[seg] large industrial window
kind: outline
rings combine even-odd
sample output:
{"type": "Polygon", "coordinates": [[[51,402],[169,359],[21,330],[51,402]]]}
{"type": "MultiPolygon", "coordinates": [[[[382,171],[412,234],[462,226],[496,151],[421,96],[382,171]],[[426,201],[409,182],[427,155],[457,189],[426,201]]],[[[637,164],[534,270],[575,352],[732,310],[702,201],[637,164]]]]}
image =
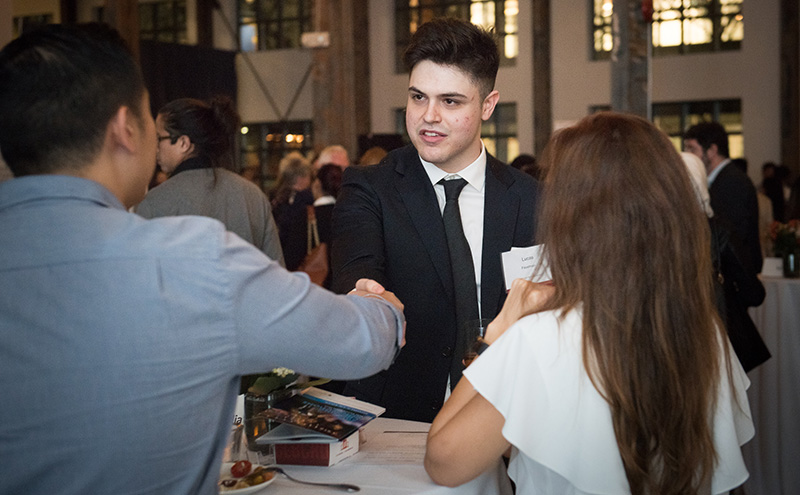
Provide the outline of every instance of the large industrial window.
{"type": "Polygon", "coordinates": [[[501,65],[512,65],[519,54],[518,23],[518,0],[493,1],[479,0],[395,0],[396,6],[395,26],[396,58],[397,73],[406,71],[402,61],[402,55],[416,29],[422,24],[436,17],[449,17],[468,21],[488,29],[493,29],[498,41],[501,58],[501,65]]]}
{"type": "Polygon", "coordinates": [[[187,43],[187,37],[186,0],[162,0],[156,1],[139,2],[140,39],[177,43],[187,43]]]}
{"type": "MultiPolygon", "coordinates": [[[[739,49],[743,38],[743,0],[653,0],[652,33],[653,55],[676,54],[739,49]]],[[[613,48],[612,18],[613,0],[590,0],[593,11],[592,21],[593,59],[608,59],[613,48]]]]}
{"type": "Polygon", "coordinates": [[[301,36],[303,32],[311,31],[312,23],[311,14],[313,6],[313,0],[238,0],[238,10],[240,45],[242,51],[268,50],[301,47],[301,36]]]}
{"type": "Polygon", "coordinates": [[[661,103],[652,105],[653,117],[654,124],[667,134],[678,150],[683,150],[683,133],[698,122],[715,121],[723,125],[728,133],[729,139],[729,153],[731,158],[741,158],[745,156],[744,152],[743,131],[741,109],[741,99],[725,100],[661,103]]]}
{"type": "Polygon", "coordinates": [[[241,128],[241,158],[242,172],[245,173],[265,191],[269,190],[277,177],[279,161],[288,153],[292,151],[298,151],[308,156],[313,148],[313,125],[311,121],[289,121],[285,122],[259,123],[249,123],[241,128]]]}

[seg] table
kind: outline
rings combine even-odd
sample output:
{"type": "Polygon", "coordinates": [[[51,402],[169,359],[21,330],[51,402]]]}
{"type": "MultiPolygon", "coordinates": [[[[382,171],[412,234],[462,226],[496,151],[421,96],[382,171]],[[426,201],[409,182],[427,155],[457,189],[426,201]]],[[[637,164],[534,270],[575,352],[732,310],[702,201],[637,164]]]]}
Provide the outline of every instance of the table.
{"type": "MultiPolygon", "coordinates": [[[[430,424],[389,418],[377,418],[366,425],[362,433],[366,439],[356,455],[330,467],[298,466],[282,466],[291,476],[310,481],[348,483],[358,485],[361,489],[359,495],[411,494],[440,495],[456,494],[461,495],[511,495],[512,491],[503,463],[499,459],[494,469],[486,472],[471,482],[456,488],[450,488],[436,485],[426,473],[421,461],[430,424]],[[398,457],[406,458],[406,463],[398,463],[398,457]]],[[[260,493],[267,495],[319,495],[336,494],[340,495],[345,492],[329,489],[312,487],[292,482],[279,475],[277,479],[260,493]]]]}
{"type": "Polygon", "coordinates": [[[771,359],[748,374],[751,384],[748,395],[756,432],[754,439],[743,447],[744,458],[751,475],[744,486],[747,495],[791,495],[800,494],[800,470],[797,466],[800,458],[800,382],[800,279],[791,279],[763,277],[766,293],[765,301],[760,307],[750,309],[750,313],[772,355],[771,359]]]}

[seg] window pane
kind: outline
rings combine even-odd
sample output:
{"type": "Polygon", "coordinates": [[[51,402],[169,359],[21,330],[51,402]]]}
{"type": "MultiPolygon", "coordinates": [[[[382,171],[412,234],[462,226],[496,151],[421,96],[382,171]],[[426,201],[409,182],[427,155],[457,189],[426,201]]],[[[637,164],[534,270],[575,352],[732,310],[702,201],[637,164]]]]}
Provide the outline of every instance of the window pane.
{"type": "Polygon", "coordinates": [[[154,29],[154,24],[153,20],[154,14],[154,5],[150,4],[140,4],[139,9],[140,29],[144,31],[150,31],[154,29]]]}
{"type": "Polygon", "coordinates": [[[653,46],[677,46],[681,45],[682,39],[681,23],[678,19],[673,21],[668,21],[653,24],[653,46]]]}
{"type": "Polygon", "coordinates": [[[689,20],[684,20],[684,43],[688,45],[695,44],[704,44],[711,43],[713,39],[713,23],[710,19],[704,18],[699,19],[689,20]]]}
{"type": "Polygon", "coordinates": [[[258,44],[257,24],[240,25],[240,43],[242,51],[255,51],[258,44]]]}
{"type": "Polygon", "coordinates": [[[283,13],[282,14],[284,18],[296,18],[300,16],[300,0],[284,0],[282,5],[283,9],[283,13]]]}
{"type": "Polygon", "coordinates": [[[254,1],[240,0],[239,3],[239,16],[240,22],[254,22],[256,18],[256,5],[254,1]]]}
{"type": "Polygon", "coordinates": [[[239,0],[239,22],[241,49],[247,51],[254,49],[268,49],[295,48],[301,46],[301,36],[304,31],[309,31],[311,26],[311,12],[312,0],[239,0]],[[250,33],[257,33],[256,39],[252,41],[254,35],[250,33]]]}

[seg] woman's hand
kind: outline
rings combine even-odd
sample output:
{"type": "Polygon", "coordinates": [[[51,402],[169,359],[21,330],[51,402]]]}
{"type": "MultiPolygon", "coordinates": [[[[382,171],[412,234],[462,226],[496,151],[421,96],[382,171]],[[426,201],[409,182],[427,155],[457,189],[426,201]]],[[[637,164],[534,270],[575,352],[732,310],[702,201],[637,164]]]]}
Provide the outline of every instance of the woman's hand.
{"type": "Polygon", "coordinates": [[[522,317],[542,310],[551,299],[555,291],[555,287],[549,283],[535,283],[522,279],[515,279],[512,283],[508,296],[498,316],[488,325],[484,339],[487,344],[491,344],[498,338],[512,325],[522,317]]]}

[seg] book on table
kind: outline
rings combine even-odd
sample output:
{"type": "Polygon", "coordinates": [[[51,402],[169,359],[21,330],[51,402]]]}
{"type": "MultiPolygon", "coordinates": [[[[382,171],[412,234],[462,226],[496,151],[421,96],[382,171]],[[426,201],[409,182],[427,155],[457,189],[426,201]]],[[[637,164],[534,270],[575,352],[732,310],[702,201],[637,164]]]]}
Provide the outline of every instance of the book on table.
{"type": "Polygon", "coordinates": [[[266,445],[271,444],[275,447],[276,463],[285,464],[332,465],[356,453],[359,446],[358,430],[386,410],[382,407],[312,387],[280,401],[268,409],[259,413],[264,418],[280,423],[256,439],[257,444],[266,445]]]}
{"type": "Polygon", "coordinates": [[[280,423],[256,439],[256,443],[263,444],[293,442],[320,443],[334,443],[349,436],[385,411],[383,407],[313,387],[311,387],[284,399],[258,414],[266,419],[280,423]]]}

